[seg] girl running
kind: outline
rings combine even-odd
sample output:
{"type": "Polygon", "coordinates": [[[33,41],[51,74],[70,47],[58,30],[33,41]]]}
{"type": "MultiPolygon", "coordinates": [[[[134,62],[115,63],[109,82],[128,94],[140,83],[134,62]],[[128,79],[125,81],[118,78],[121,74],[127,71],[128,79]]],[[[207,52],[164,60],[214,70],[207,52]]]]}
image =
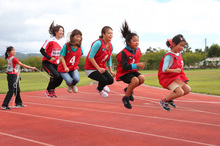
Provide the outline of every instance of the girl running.
{"type": "Polygon", "coordinates": [[[111,43],[111,40],[113,36],[113,31],[111,27],[107,26],[104,26],[101,31],[101,35],[98,40],[94,41],[89,52],[86,59],[85,66],[85,71],[88,77],[99,82],[98,85],[97,90],[103,98],[104,97],[108,97],[108,92],[110,92],[110,89],[105,85],[109,85],[113,84],[114,80],[112,76],[109,73],[110,72],[114,77],[115,75],[111,68],[112,63],[111,56],[113,51],[113,47],[111,43]],[[105,67],[106,60],[108,66],[109,72],[108,72],[106,66],[105,67]]]}
{"type": "Polygon", "coordinates": [[[191,90],[190,86],[186,83],[189,81],[184,72],[183,67],[184,66],[182,57],[180,52],[183,50],[186,43],[186,41],[183,36],[184,35],[178,34],[180,35],[176,35],[173,39],[169,39],[167,40],[166,45],[172,49],[169,52],[165,54],[161,60],[158,72],[159,83],[160,83],[162,87],[170,90],[174,91],[166,97],[160,100],[160,104],[164,110],[169,111],[170,111],[169,104],[173,107],[176,108],[176,107],[173,100],[184,95],[188,94],[191,90]]]}
{"type": "Polygon", "coordinates": [[[142,69],[145,67],[145,62],[140,62],[139,64],[139,60],[141,56],[141,52],[139,46],[138,48],[139,42],[139,38],[137,34],[131,32],[126,21],[123,23],[121,30],[122,35],[125,39],[126,46],[122,51],[118,53],[117,58],[118,64],[117,68],[116,79],[117,81],[121,81],[122,80],[123,82],[129,84],[127,85],[129,86],[124,89],[125,95],[122,99],[122,103],[123,102],[125,107],[129,109],[133,108],[132,107],[129,101],[129,100],[133,101],[134,100],[133,96],[133,92],[134,88],[135,88],[143,83],[145,79],[144,76],[139,73],[137,69],[138,67],[142,69]]]}
{"type": "Polygon", "coordinates": [[[7,75],[8,87],[8,91],[1,107],[2,109],[6,110],[10,110],[10,107],[8,105],[14,93],[15,95],[15,106],[16,108],[20,108],[24,107],[24,106],[21,99],[20,92],[19,81],[17,77],[19,70],[20,66],[22,66],[24,68],[33,69],[31,70],[36,70],[36,67],[32,67],[21,63],[15,56],[15,51],[14,47],[10,46],[8,47],[7,48],[5,54],[5,59],[8,59],[7,75]]]}
{"type": "Polygon", "coordinates": [[[67,86],[67,91],[71,93],[72,91],[76,93],[78,90],[76,86],[80,79],[78,71],[79,67],[78,66],[80,57],[83,55],[83,51],[81,46],[82,38],[82,34],[80,30],[76,29],[74,30],[73,30],[70,36],[70,41],[64,45],[60,53],[61,57],[61,61],[58,66],[58,69],[57,69],[60,73],[60,74],[66,82],[67,86]]]}
{"type": "Polygon", "coordinates": [[[58,25],[54,26],[54,22],[53,21],[49,28],[49,33],[50,33],[52,37],[50,39],[46,40],[40,51],[43,56],[42,61],[42,65],[45,71],[51,76],[50,79],[47,89],[45,93],[47,97],[57,97],[57,95],[55,93],[55,88],[59,86],[62,82],[63,78],[62,78],[57,70],[58,65],[60,56],[60,52],[64,44],[62,39],[61,39],[64,35],[64,28],[60,25],[58,25]]]}

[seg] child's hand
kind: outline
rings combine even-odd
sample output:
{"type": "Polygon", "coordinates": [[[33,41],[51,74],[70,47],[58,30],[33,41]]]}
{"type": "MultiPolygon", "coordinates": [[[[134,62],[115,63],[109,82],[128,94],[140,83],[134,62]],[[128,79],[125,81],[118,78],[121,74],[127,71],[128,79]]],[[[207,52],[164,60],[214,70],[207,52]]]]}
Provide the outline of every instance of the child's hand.
{"type": "Polygon", "coordinates": [[[56,60],[53,56],[50,60],[52,62],[54,62],[56,60]]]}
{"type": "Polygon", "coordinates": [[[37,70],[37,68],[35,67],[30,68],[33,70],[37,70]]]}
{"type": "Polygon", "coordinates": [[[145,62],[141,62],[136,64],[137,66],[138,67],[142,69],[144,69],[145,65],[145,62]]]}
{"type": "Polygon", "coordinates": [[[105,69],[103,68],[99,68],[98,70],[101,74],[105,72],[105,69]]]}
{"type": "Polygon", "coordinates": [[[176,74],[177,73],[180,73],[182,71],[180,70],[182,69],[179,68],[175,69],[176,74]]]}
{"type": "Polygon", "coordinates": [[[69,72],[69,68],[67,66],[65,69],[65,72],[69,72]]]}

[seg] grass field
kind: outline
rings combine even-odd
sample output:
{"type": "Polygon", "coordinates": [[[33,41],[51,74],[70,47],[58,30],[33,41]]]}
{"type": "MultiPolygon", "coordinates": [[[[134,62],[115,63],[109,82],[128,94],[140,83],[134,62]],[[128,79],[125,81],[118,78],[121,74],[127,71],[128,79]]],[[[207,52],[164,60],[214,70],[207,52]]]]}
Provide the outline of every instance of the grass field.
{"type": "MultiPolygon", "coordinates": [[[[220,95],[220,69],[206,69],[204,70],[186,70],[185,72],[190,81],[189,82],[190,87],[191,85],[192,91],[193,92],[202,93],[216,95],[220,95]]],[[[42,74],[38,72],[35,72],[31,73],[21,73],[21,78],[20,87],[22,92],[26,91],[45,90],[48,84],[48,78],[44,76],[45,75],[49,76],[44,72],[43,73],[45,74],[43,76],[42,74]]],[[[4,93],[4,94],[8,91],[6,75],[5,73],[1,73],[0,76],[0,93],[4,93]]],[[[92,80],[87,77],[84,71],[79,71],[80,77],[80,82],[76,85],[79,86],[87,85],[91,84],[92,80]]],[[[153,86],[161,87],[159,84],[158,80],[157,75],[153,75],[155,76],[147,76],[145,79],[145,84],[153,86]]],[[[143,74],[157,74],[157,70],[146,70],[144,71],[139,71],[143,74]]],[[[59,88],[63,88],[66,87],[65,81],[64,80],[59,88]]]]}
{"type": "MultiPolygon", "coordinates": [[[[189,80],[188,84],[190,85],[191,89],[192,92],[208,94],[215,95],[220,95],[220,69],[206,69],[202,70],[186,70],[185,73],[189,80]]],[[[144,84],[145,84],[158,87],[162,87],[161,86],[159,83],[157,75],[155,76],[146,76],[144,84]]],[[[158,74],[157,73],[156,69],[155,71],[147,71],[141,71],[142,74],[158,74]]]]}

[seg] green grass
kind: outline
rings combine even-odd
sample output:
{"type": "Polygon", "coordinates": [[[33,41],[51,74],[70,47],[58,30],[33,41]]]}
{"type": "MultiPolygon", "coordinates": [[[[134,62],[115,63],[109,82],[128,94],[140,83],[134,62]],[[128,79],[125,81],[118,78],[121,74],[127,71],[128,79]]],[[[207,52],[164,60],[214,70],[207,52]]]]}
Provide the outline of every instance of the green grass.
{"type": "MultiPolygon", "coordinates": [[[[187,76],[189,80],[189,84],[192,92],[209,94],[216,95],[220,95],[220,69],[203,69],[205,70],[200,69],[198,70],[185,70],[186,76],[187,76]]],[[[146,76],[144,84],[145,84],[158,87],[162,87],[161,86],[159,83],[157,75],[153,76],[146,76]]],[[[150,71],[147,73],[148,71],[141,71],[142,74],[157,74],[157,70],[153,70],[155,71],[150,71]]]]}
{"type": "MultiPolygon", "coordinates": [[[[43,75],[39,72],[23,73],[22,71],[21,75],[21,79],[20,86],[21,92],[29,91],[44,90],[45,90],[48,84],[49,80],[50,79],[46,78],[49,77],[46,72],[43,72],[44,75],[43,75]],[[47,77],[44,76],[45,74],[47,77]]],[[[3,73],[1,73],[0,76],[0,82],[1,80],[0,89],[0,93],[7,93],[8,89],[7,74],[3,73]]],[[[79,73],[80,77],[80,81],[77,85],[77,86],[90,85],[92,81],[92,80],[87,77],[84,71],[80,71],[79,73]]],[[[64,79],[62,83],[59,87],[59,88],[63,88],[66,87],[66,86],[64,79]]]]}
{"type": "MultiPolygon", "coordinates": [[[[192,92],[202,93],[216,95],[220,95],[220,69],[206,69],[202,70],[186,70],[185,72],[190,81],[189,82],[190,87],[191,85],[192,92]]],[[[22,92],[27,91],[45,90],[48,84],[49,80],[39,72],[35,72],[31,73],[21,73],[21,78],[20,87],[22,92]]],[[[5,73],[1,73],[0,76],[0,93],[4,93],[5,94],[8,90],[6,75],[5,73]]],[[[90,85],[92,81],[92,80],[87,77],[84,71],[79,71],[80,77],[80,82],[76,85],[79,86],[90,85]]],[[[158,81],[157,75],[153,75],[155,76],[147,76],[145,79],[145,84],[153,86],[161,87],[161,86],[158,81]]],[[[144,71],[139,71],[143,74],[157,74],[157,70],[146,70],[144,71]]],[[[65,81],[64,80],[59,88],[67,87],[66,86],[65,81]]],[[[43,73],[48,76],[44,71],[43,73]]]]}

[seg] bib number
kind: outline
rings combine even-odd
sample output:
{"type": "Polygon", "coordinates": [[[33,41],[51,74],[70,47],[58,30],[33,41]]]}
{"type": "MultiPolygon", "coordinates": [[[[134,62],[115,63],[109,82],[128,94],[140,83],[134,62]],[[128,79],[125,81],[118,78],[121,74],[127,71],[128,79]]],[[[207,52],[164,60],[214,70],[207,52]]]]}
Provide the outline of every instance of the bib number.
{"type": "Polygon", "coordinates": [[[70,62],[73,66],[75,63],[75,56],[74,56],[70,59],[70,62]]]}

